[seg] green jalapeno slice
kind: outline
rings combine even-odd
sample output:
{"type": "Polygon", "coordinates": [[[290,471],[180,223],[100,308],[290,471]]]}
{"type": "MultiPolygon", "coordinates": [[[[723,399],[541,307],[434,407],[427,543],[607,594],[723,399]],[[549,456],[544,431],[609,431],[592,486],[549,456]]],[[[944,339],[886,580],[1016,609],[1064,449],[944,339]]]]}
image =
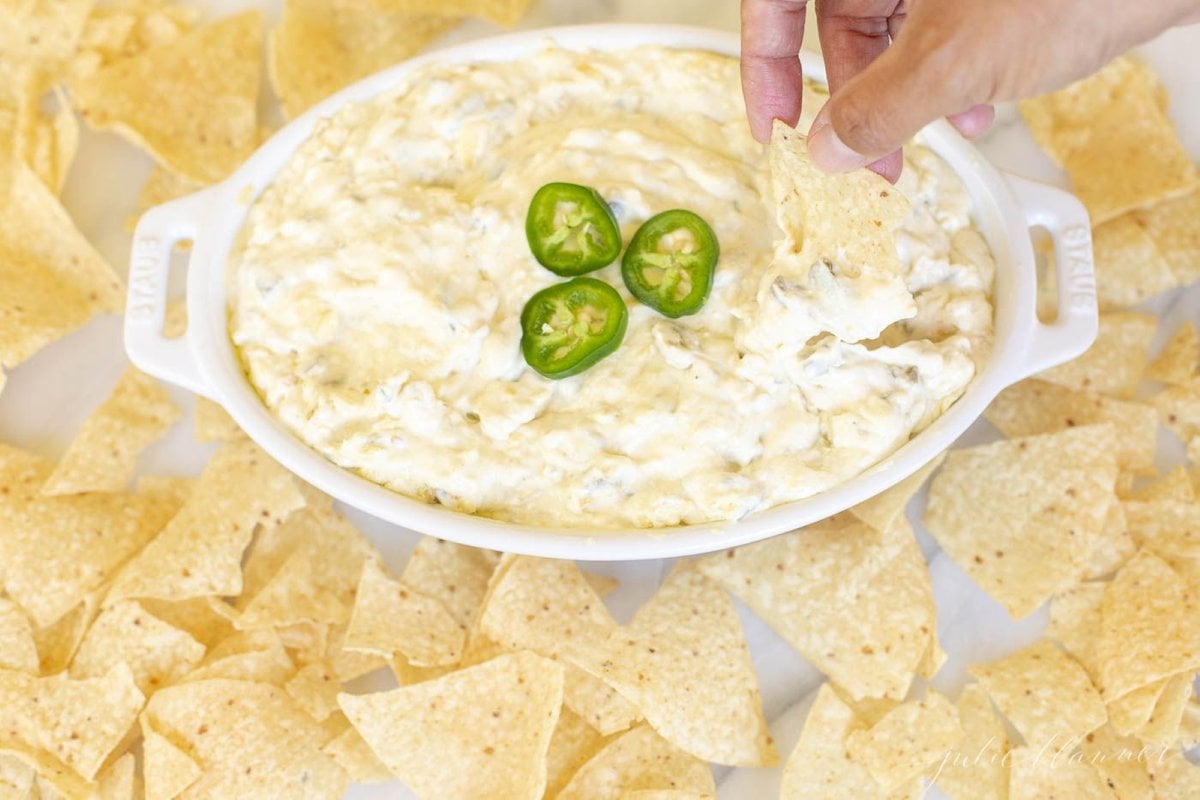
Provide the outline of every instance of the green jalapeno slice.
{"type": "Polygon", "coordinates": [[[715,267],[719,256],[719,245],[713,230],[703,219],[691,211],[677,209],[663,212],[650,218],[634,234],[622,259],[621,271],[626,286],[637,299],[667,317],[676,318],[696,313],[704,305],[711,289],[715,267]]]}
{"type": "Polygon", "coordinates": [[[529,206],[526,221],[526,233],[529,246],[536,260],[550,271],[561,276],[576,276],[599,269],[614,262],[619,257],[622,241],[617,220],[606,201],[592,188],[568,183],[557,182],[544,185],[535,194],[529,206]]]}
{"type": "Polygon", "coordinates": [[[628,324],[628,314],[624,301],[617,291],[604,282],[589,277],[578,277],[569,281],[553,285],[534,294],[525,305],[521,315],[522,340],[521,347],[526,363],[546,378],[559,379],[580,373],[615,351],[623,339],[628,324]]]}

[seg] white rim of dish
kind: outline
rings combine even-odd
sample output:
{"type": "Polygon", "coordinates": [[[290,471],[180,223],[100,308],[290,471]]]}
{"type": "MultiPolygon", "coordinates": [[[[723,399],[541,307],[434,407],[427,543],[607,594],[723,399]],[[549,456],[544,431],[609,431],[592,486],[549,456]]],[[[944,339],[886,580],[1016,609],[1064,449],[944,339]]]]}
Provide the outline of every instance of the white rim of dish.
{"type": "MultiPolygon", "coordinates": [[[[617,50],[651,44],[737,56],[737,35],[709,29],[667,25],[606,24],[554,28],[503,35],[431,52],[369,77],[323,101],[279,131],[227,180],[196,194],[152,209],[138,222],[131,259],[125,338],[130,359],[145,372],[185,387],[220,403],[252,439],[287,469],[346,504],[405,529],[474,546],[538,556],[584,560],[641,560],[712,552],[753,542],[819,521],[874,496],[915,472],[953,444],[1004,387],[1083,352],[1096,336],[1097,320],[1088,217],[1079,201],[1063,191],[999,172],[943,120],[925,128],[925,143],[958,173],[973,201],[975,222],[991,247],[997,266],[993,303],[996,337],[991,359],[955,404],[923,431],[870,469],[827,491],[731,521],[649,529],[560,528],[519,525],[458,512],[403,496],[335,465],[292,434],[270,414],[243,374],[228,336],[225,285],[226,260],[250,204],[312,132],[315,122],[349,103],[365,101],[397,85],[409,72],[425,64],[501,61],[524,57],[550,44],[574,50],[617,50]],[[193,241],[187,281],[188,330],[181,339],[167,340],[162,333],[172,247],[181,240],[193,241]],[[1049,325],[1036,318],[1036,266],[1028,229],[1044,227],[1053,242],[1058,269],[1058,319],[1049,325]]],[[[806,76],[823,84],[825,72],[818,56],[801,55],[806,76]]]]}

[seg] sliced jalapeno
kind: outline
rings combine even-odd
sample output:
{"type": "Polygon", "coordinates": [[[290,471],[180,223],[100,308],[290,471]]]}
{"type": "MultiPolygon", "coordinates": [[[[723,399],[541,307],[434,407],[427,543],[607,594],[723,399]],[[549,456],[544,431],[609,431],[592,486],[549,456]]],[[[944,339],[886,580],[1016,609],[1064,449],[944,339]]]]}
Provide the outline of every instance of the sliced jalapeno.
{"type": "Polygon", "coordinates": [[[609,285],[593,278],[579,277],[563,283],[553,285],[534,294],[525,305],[521,315],[522,338],[521,345],[525,360],[533,369],[548,378],[559,379],[580,373],[615,351],[624,337],[628,320],[628,313],[622,297],[609,285]]]}
{"type": "Polygon", "coordinates": [[[700,217],[691,211],[677,209],[663,212],[650,218],[634,234],[622,259],[622,276],[629,291],[640,301],[668,317],[675,318],[696,313],[704,304],[709,294],[719,253],[718,241],[710,226],[700,217]]]}
{"type": "Polygon", "coordinates": [[[544,185],[535,194],[530,204],[526,221],[526,234],[531,251],[538,262],[554,273],[563,276],[575,276],[596,270],[615,262],[621,250],[621,234],[615,217],[607,203],[594,189],[569,183],[556,182],[544,185]]]}

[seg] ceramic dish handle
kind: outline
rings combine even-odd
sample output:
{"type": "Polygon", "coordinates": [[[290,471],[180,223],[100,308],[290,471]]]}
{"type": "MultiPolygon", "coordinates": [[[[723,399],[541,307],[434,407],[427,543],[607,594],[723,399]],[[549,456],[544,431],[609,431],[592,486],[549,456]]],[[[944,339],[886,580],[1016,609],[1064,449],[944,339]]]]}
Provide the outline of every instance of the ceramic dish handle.
{"type": "Polygon", "coordinates": [[[205,396],[209,393],[192,352],[187,334],[173,339],[163,334],[172,252],[177,242],[195,239],[200,214],[207,200],[203,192],[155,207],[143,215],[138,222],[132,246],[124,329],[125,347],[131,362],[144,372],[205,396]]]}
{"type": "Polygon", "coordinates": [[[1078,199],[1065,191],[1012,175],[1004,175],[1024,213],[1028,227],[1043,227],[1052,239],[1057,287],[1057,317],[1050,323],[1035,321],[1025,362],[1029,376],[1077,357],[1091,346],[1099,329],[1090,223],[1086,210],[1078,199]]]}

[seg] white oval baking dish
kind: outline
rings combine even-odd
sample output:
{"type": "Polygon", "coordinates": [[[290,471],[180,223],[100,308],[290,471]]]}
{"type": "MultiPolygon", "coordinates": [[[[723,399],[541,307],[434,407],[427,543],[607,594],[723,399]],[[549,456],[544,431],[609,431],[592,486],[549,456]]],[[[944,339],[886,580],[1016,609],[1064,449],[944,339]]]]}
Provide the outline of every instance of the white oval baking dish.
{"type": "MultiPolygon", "coordinates": [[[[991,246],[997,263],[995,289],[995,349],[989,364],[943,416],[880,464],[831,490],[730,522],[659,529],[550,529],[511,524],[465,514],[405,497],[336,466],[285,429],[264,406],[244,375],[227,334],[226,261],[250,204],[311,133],[317,120],[346,104],[366,100],[393,87],[410,70],[430,62],[516,60],[550,42],[578,50],[614,50],[648,43],[737,55],[739,42],[734,34],[688,27],[613,24],[557,28],[500,36],[426,54],[368,78],[327,99],[279,131],[227,180],[196,194],[151,209],[139,220],[133,245],[124,336],[129,357],[141,370],[217,401],[261,448],[298,476],[349,505],[404,528],[474,546],[540,556],[593,560],[635,560],[702,553],[752,542],[823,519],[875,495],[916,471],[948,446],[979,417],[991,400],[1007,385],[1083,353],[1096,336],[1097,319],[1088,217],[1081,204],[1068,193],[999,172],[944,121],[926,129],[927,144],[959,174],[974,202],[977,224],[991,246]],[[1058,315],[1055,324],[1041,324],[1036,315],[1036,267],[1029,229],[1035,225],[1050,231],[1058,265],[1058,315]],[[162,334],[172,247],[181,240],[193,241],[187,276],[188,332],[174,341],[162,334]]],[[[803,55],[806,76],[824,81],[821,59],[803,55]]]]}

